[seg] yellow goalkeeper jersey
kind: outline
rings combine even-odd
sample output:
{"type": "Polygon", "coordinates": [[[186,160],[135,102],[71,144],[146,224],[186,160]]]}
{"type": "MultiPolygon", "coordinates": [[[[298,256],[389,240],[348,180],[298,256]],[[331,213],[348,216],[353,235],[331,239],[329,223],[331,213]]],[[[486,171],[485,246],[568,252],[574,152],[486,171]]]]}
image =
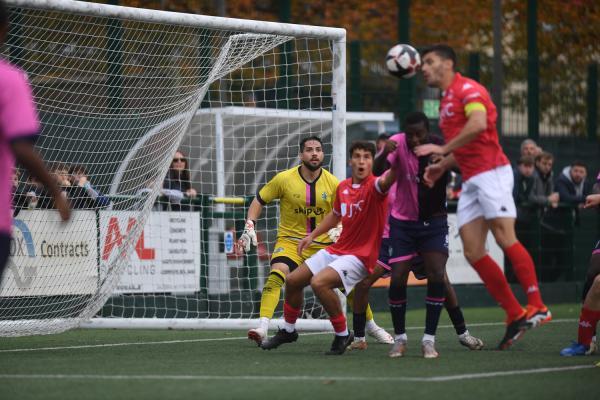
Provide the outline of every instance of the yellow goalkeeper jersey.
{"type": "MultiPolygon", "coordinates": [[[[300,173],[300,166],[279,173],[258,191],[257,199],[263,206],[275,200],[280,199],[280,219],[277,239],[283,238],[302,239],[312,231],[332,209],[337,186],[339,181],[333,174],[322,168],[320,176],[311,183],[304,180],[300,173]]],[[[331,241],[326,233],[316,238],[315,243],[330,244],[331,241]]]]}

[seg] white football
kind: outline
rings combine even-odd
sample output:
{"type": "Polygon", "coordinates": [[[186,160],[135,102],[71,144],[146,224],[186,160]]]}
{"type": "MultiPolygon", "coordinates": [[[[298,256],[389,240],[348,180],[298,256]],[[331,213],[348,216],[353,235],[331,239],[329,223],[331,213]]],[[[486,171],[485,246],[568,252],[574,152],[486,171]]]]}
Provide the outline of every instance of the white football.
{"type": "Polygon", "coordinates": [[[411,46],[406,44],[397,44],[388,51],[386,58],[386,67],[391,74],[399,78],[411,78],[416,74],[421,64],[421,59],[417,50],[411,46]]]}

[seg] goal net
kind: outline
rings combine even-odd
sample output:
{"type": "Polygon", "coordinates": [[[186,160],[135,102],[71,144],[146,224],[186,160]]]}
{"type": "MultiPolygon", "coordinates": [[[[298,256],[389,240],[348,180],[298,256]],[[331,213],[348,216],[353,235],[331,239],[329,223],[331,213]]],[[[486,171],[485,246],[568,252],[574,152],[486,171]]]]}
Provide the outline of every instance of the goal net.
{"type": "MultiPolygon", "coordinates": [[[[345,30],[181,14],[62,0],[7,0],[11,11],[11,26],[1,54],[27,72],[43,127],[36,146],[75,208],[70,222],[62,225],[49,197],[25,171],[16,170],[15,217],[10,261],[0,287],[0,336],[58,333],[92,319],[93,326],[147,326],[248,327],[258,315],[260,293],[277,233],[277,206],[266,207],[258,224],[260,246],[241,258],[231,254],[232,244],[240,234],[247,206],[258,188],[280,171],[298,164],[298,142],[306,135],[322,136],[327,156],[325,166],[340,178],[345,177],[345,30]]],[[[307,292],[306,317],[317,318],[322,315],[318,305],[307,292]]],[[[351,114],[353,121],[391,119],[390,115],[351,114]]],[[[305,326],[321,329],[329,326],[317,320],[305,326]]]]}

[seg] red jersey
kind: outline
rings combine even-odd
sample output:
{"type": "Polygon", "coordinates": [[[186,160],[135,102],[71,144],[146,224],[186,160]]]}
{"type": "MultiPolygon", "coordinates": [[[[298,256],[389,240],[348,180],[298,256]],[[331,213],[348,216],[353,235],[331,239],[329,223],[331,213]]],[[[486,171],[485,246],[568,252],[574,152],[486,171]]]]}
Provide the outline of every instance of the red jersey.
{"type": "Polygon", "coordinates": [[[451,85],[444,91],[440,104],[439,126],[447,143],[458,135],[468,121],[464,108],[471,103],[482,103],[486,109],[487,129],[470,142],[454,150],[453,153],[465,181],[478,174],[510,163],[500,146],[496,129],[497,111],[487,90],[477,82],[456,73],[451,85]]]}
{"type": "Polygon", "coordinates": [[[387,216],[387,193],[381,193],[376,183],[378,178],[370,174],[361,184],[352,184],[352,178],[342,181],[337,188],[333,209],[334,214],[342,217],[341,221],[343,226],[341,235],[337,242],[326,248],[329,253],[339,255],[355,255],[371,274],[377,260],[383,231],[387,216]]]}

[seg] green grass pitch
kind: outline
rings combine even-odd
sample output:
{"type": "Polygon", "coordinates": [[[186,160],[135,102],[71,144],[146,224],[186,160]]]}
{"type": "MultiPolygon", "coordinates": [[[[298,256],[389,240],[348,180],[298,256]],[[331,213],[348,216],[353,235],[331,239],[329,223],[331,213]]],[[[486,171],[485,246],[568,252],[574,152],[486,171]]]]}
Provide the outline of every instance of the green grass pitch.
{"type": "MultiPolygon", "coordinates": [[[[298,342],[270,351],[263,351],[248,341],[243,331],[185,331],[77,330],[58,335],[0,339],[0,399],[311,399],[390,399],[394,398],[463,399],[600,399],[600,385],[600,356],[562,358],[557,353],[576,336],[579,304],[551,306],[555,320],[546,326],[530,331],[507,352],[493,350],[503,334],[502,313],[499,308],[464,309],[470,332],[486,342],[486,350],[470,351],[460,346],[446,316],[442,317],[437,337],[438,360],[421,359],[420,348],[424,310],[409,311],[407,319],[409,346],[407,357],[392,360],[387,357],[388,346],[371,343],[367,351],[352,351],[338,357],[324,355],[332,339],[332,333],[302,333],[298,342]]],[[[379,325],[392,327],[388,313],[377,313],[379,325]]]]}

